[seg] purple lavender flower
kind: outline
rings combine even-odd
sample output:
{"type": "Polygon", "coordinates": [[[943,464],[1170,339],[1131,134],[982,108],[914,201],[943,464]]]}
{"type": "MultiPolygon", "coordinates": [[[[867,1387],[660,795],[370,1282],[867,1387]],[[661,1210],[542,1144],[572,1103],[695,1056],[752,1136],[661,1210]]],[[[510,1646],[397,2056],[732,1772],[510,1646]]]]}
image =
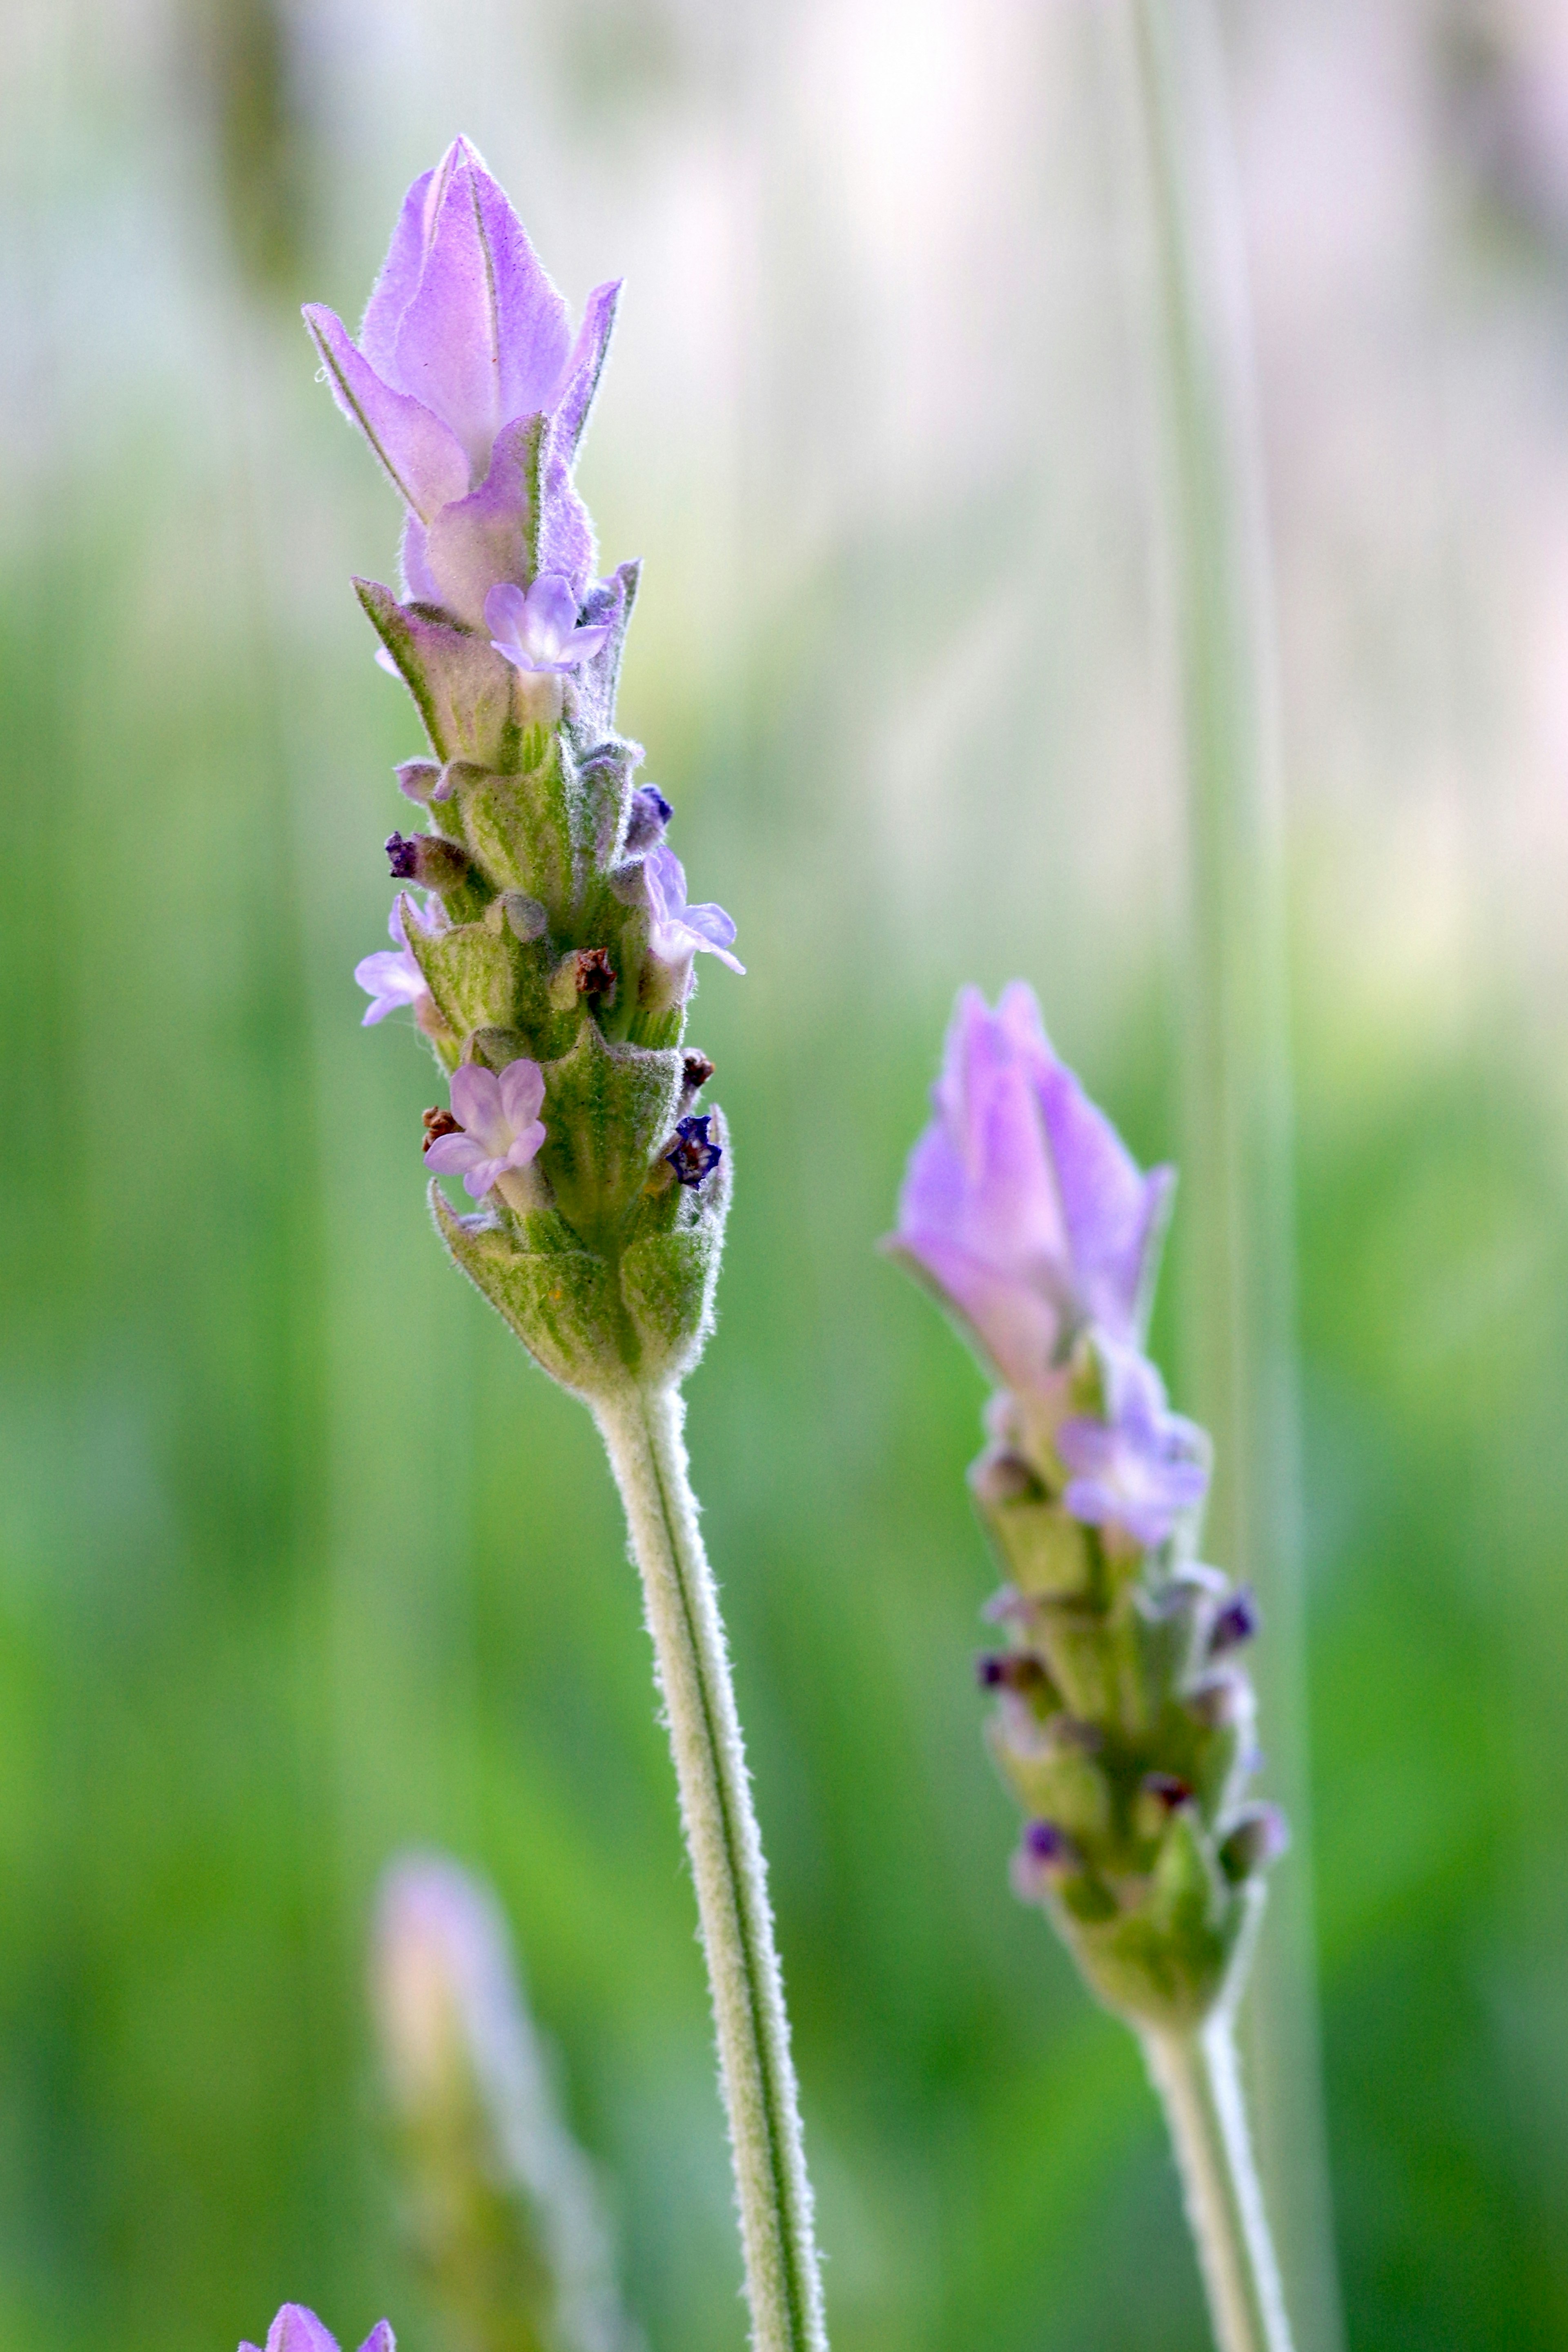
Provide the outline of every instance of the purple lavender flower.
{"type": "Polygon", "coordinates": [[[362,960],[354,968],[354,982],[374,999],[363,1018],[362,1025],[375,1025],[395,1009],[428,1001],[428,991],[416,961],[407,944],[405,924],[408,916],[427,937],[435,937],[448,927],[445,911],[435,899],[423,909],[405,893],[394,901],[389,919],[389,932],[397,950],[379,950],[362,960]]]}
{"type": "Polygon", "coordinates": [[[712,903],[688,905],[686,877],[680,860],[667,844],[660,842],[645,858],[642,868],[651,918],[648,947],[655,957],[672,965],[689,964],[696,950],[713,952],[735,972],[744,974],[744,967],[730,950],[736,935],[736,925],[722,908],[712,903]]]}
{"type": "Polygon", "coordinates": [[[487,591],[500,580],[521,581],[531,494],[526,446],[529,424],[538,415],[549,419],[542,468],[544,514],[536,519],[542,571],[563,572],[579,591],[593,572],[592,526],[569,478],[612,327],[619,285],[605,284],[590,295],[574,344],[564,302],[539,263],[506,197],[467,140],[459,138],[409,191],[356,346],[333,312],[314,303],[304,310],[340,407],[364,434],[409,510],[403,556],[410,591],[477,626],[487,591]]]}
{"type": "Polygon", "coordinates": [[[540,576],[526,592],[508,582],[492,588],[485,598],[484,617],[496,650],[521,671],[565,674],[599,650],[611,633],[608,624],[577,626],[578,601],[569,580],[556,573],[540,576]]]}
{"type": "Polygon", "coordinates": [[[510,1063],[498,1075],[478,1063],[464,1064],[451,1076],[452,1111],[466,1132],[439,1136],[426,1150],[426,1164],[438,1173],[462,1173],[466,1190],[474,1200],[481,1199],[506,1171],[524,1168],[534,1159],[547,1133],[538,1116],[543,1099],[544,1081],[539,1063],[521,1057],[510,1063]]]}
{"type": "Polygon", "coordinates": [[[1032,990],[1014,982],[992,1012],[975,988],[962,991],[948,1035],[943,1068],[933,1092],[935,1117],[910,1156],[893,1245],[917,1265],[968,1325],[1005,1383],[1023,1393],[1060,1385],[1053,1377],[1080,1326],[1092,1322],[1115,1346],[1137,1345],[1174,1173],[1165,1167],[1142,1175],[1108,1120],[1050,1047],[1032,990]]]}
{"type": "Polygon", "coordinates": [[[1118,1527],[1142,1546],[1163,1543],[1182,1513],[1200,1502],[1207,1487],[1206,1439],[1194,1423],[1167,1411],[1163,1385],[1155,1368],[1140,1355],[1106,1355],[1106,1418],[1074,1417],[1063,1423],[1055,1433],[1056,1448],[1070,1475],[1062,1498],[1067,1511],[1088,1525],[1118,1527]]]}
{"type": "MultiPolygon", "coordinates": [[[[279,2310],[267,2336],[265,2352],[339,2352],[336,2341],[313,2313],[300,2305],[287,2304],[279,2310]]],[[[379,2321],[361,2347],[361,2352],[395,2352],[395,2340],[388,2321],[379,2321]]],[[[242,2342],[238,2352],[258,2352],[256,2346],[242,2342]]]]}

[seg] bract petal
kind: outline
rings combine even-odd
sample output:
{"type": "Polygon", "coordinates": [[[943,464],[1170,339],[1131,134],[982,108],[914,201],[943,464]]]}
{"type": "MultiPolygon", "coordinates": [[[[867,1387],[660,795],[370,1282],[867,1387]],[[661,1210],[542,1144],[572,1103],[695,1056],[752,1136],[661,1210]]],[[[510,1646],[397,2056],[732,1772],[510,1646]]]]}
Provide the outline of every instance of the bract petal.
{"type": "Polygon", "coordinates": [[[435,601],[472,627],[481,625],[487,595],[496,583],[519,583],[525,573],[531,496],[526,437],[531,419],[509,424],[498,436],[488,474],[478,490],[444,507],[430,521],[425,536],[425,559],[435,601]]]}
{"type": "Polygon", "coordinates": [[[589,295],[577,337],[565,368],[563,389],[554,404],[558,444],[563,460],[573,465],[590,415],[614,324],[622,284],[618,280],[601,285],[589,295]]]}
{"type": "Polygon", "coordinates": [[[434,170],[422,173],[408,189],[384,263],[374,287],[362,323],[359,341],[365,357],[384,381],[398,390],[406,390],[398,371],[395,348],[397,330],[408,303],[417,288],[424,257],[430,193],[437,175],[434,170]]]}
{"type": "Polygon", "coordinates": [[[395,2339],[389,2322],[384,2319],[377,2323],[360,2348],[360,2352],[395,2352],[395,2339]]]}
{"type": "Polygon", "coordinates": [[[426,198],[429,224],[418,283],[403,311],[395,338],[398,379],[448,425],[468,452],[475,480],[488,469],[494,437],[503,422],[546,407],[560,382],[570,345],[565,304],[540,265],[510,205],[471,148],[459,139],[444,160],[426,198]]]}
{"type": "Polygon", "coordinates": [[[426,521],[446,503],[464,496],[468,485],[468,466],[461,446],[439,417],[418,399],[389,387],[359,352],[333,312],[319,305],[306,305],[303,313],[322,358],[339,408],[361,429],[407,507],[426,521]]]}
{"type": "Polygon", "coordinates": [[[304,2306],[289,2304],[280,2307],[268,2334],[266,2352],[339,2352],[335,2340],[313,2313],[304,2306]]]}

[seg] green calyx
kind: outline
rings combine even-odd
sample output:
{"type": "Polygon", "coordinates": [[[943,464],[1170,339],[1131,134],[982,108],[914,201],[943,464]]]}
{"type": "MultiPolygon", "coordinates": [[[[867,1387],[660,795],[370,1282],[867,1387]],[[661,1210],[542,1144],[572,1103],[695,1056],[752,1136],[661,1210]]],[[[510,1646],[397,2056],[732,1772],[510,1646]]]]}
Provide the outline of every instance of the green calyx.
{"type": "Polygon", "coordinates": [[[992,1612],[1008,1627],[1008,1647],[985,1662],[984,1678],[999,1694],[988,1737],[998,1768],[1031,1822],[1015,1869],[1019,1892],[1046,1906],[1096,1997],[1126,2021],[1175,2029],[1194,2026],[1235,1994],[1263,1897],[1262,1869],[1274,1849],[1261,1810],[1242,1802],[1252,1748],[1253,1693],[1227,1651],[1216,1658],[1210,1645],[1229,1591],[1223,1576],[1192,1559],[1178,1538],[1151,1550],[1072,1517],[1032,1465],[1007,1445],[991,1448],[971,1473],[976,1505],[1008,1580],[992,1612]]]}
{"type": "Polygon", "coordinates": [[[402,790],[424,807],[423,869],[437,877],[430,905],[404,904],[404,934],[427,991],[417,1017],[445,1070],[473,1061],[499,1073],[521,1058],[541,1066],[545,1139],[532,1163],[501,1176],[477,1214],[458,1214],[432,1184],[432,1213],[449,1254],[553,1378],[585,1396],[678,1381],[697,1359],[710,1328],[730,1181],[721,1115],[709,1115],[719,1163],[697,1176],[669,1160],[678,1121],[691,1115],[710,1066],[681,1052],[688,971],[654,956],[633,802],[639,748],[612,731],[615,681],[638,575],[630,564],[592,592],[584,613],[611,625],[611,639],[577,674],[521,673],[483,637],[428,607],[399,604],[385,589],[360,582],[360,599],[419,709],[435,757],[399,769],[402,790]]]}

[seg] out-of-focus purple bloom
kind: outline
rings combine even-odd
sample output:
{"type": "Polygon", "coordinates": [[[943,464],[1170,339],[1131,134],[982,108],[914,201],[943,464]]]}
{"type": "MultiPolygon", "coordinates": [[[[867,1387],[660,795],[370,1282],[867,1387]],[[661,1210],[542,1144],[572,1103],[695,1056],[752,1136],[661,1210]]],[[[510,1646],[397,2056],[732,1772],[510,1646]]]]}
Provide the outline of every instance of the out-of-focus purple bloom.
{"type": "Polygon", "coordinates": [[[593,568],[592,528],[570,482],[570,469],[593,397],[613,321],[618,285],[604,284],[591,295],[574,343],[563,300],[542,268],[509,202],[469,143],[461,138],[410,188],[356,345],[333,312],[312,303],[304,311],[341,408],[363,431],[410,511],[404,559],[411,590],[477,625],[486,590],[499,579],[521,578],[530,494],[523,441],[528,420],[542,413],[551,421],[543,465],[545,569],[564,571],[580,588],[593,568]]]}
{"type": "Polygon", "coordinates": [[[970,1326],[1005,1384],[1024,1393],[1048,1387],[1079,1328],[1091,1322],[1116,1346],[1137,1345],[1173,1177],[1168,1167],[1142,1174],[1111,1126],[1049,1045],[1032,990],[1015,982],[992,1011],[975,988],[961,992],[933,1097],[935,1117],[910,1155],[894,1244],[917,1264],[970,1326]]]}
{"type": "Polygon", "coordinates": [[[1074,1417],[1064,1422],[1055,1433],[1056,1448],[1070,1475],[1062,1499],[1068,1512],[1089,1525],[1120,1527],[1139,1543],[1149,1547],[1165,1541],[1180,1515],[1202,1500],[1208,1483],[1205,1438],[1194,1423],[1167,1411],[1163,1387],[1156,1369],[1142,1357],[1129,1354],[1106,1358],[1107,1418],[1074,1417]]]}
{"type": "Polygon", "coordinates": [[[647,856],[642,867],[651,917],[649,949],[654,956],[674,965],[688,960],[698,950],[713,952],[734,971],[743,974],[745,968],[730,950],[736,935],[736,925],[722,908],[712,903],[688,905],[686,878],[681,862],[668,845],[661,842],[647,856]]]}
{"type": "Polygon", "coordinates": [[[436,900],[422,910],[412,898],[401,895],[392,905],[388,928],[396,950],[379,950],[362,960],[354,968],[354,981],[373,1000],[363,1018],[362,1025],[374,1025],[401,1006],[415,1005],[429,996],[422,972],[407,943],[405,927],[405,909],[426,936],[435,936],[448,928],[445,911],[436,900]]]}
{"type": "Polygon", "coordinates": [[[611,633],[608,625],[577,625],[577,599],[569,580],[558,574],[542,575],[525,592],[510,582],[492,587],[485,599],[484,614],[495,649],[517,668],[525,672],[566,674],[600,649],[611,633]]]}
{"type": "MultiPolygon", "coordinates": [[[[279,2309],[268,2333],[265,2352],[339,2352],[336,2341],[314,2314],[303,2305],[287,2304],[279,2309]]],[[[373,2329],[361,2347],[361,2352],[395,2352],[395,2337],[389,2323],[384,2319],[373,2329]]],[[[238,2352],[258,2352],[256,2346],[242,2342],[238,2352]]]]}
{"type": "Polygon", "coordinates": [[[425,1152],[426,1164],[437,1173],[462,1173],[466,1190],[474,1200],[481,1199],[508,1170],[521,1170],[534,1159],[547,1132],[538,1115],[543,1100],[544,1084],[540,1064],[527,1057],[512,1061],[499,1075],[477,1063],[463,1064],[451,1078],[451,1109],[465,1131],[438,1137],[425,1152]]]}

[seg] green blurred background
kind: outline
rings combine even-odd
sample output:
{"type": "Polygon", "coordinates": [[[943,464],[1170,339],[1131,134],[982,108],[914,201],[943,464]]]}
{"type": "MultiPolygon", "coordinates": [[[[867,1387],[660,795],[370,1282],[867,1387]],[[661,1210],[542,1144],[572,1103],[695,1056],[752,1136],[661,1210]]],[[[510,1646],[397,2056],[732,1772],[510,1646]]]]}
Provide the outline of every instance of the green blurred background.
{"type": "MultiPolygon", "coordinates": [[[[610,1484],[582,1412],[546,1386],[447,1266],[426,1228],[416,1116],[434,1074],[411,1029],[361,1033],[353,961],[384,942],[391,773],[421,746],[411,709],[375,667],[350,571],[390,578],[396,514],[314,373],[296,304],[358,313],[405,184],[460,127],[501,175],[573,304],[600,278],[628,278],[623,321],[584,468],[605,558],[648,561],[623,695],[700,896],[735,914],[750,971],[704,973],[691,1038],[717,1062],[739,1175],[721,1324],[691,1392],[691,1433],[769,1843],[839,2352],[1196,2352],[1206,2339],[1175,2186],[1131,2042],[1091,2008],[1039,1918],[1009,1895],[1014,1817],[984,1759],[971,1685],[990,1577],[962,1471],[976,1443],[982,1381],[927,1303],[876,1255],[954,986],[1035,981],[1058,1039],[1145,1158],[1173,1149],[1181,1126],[1173,954],[1181,876],[1176,737],[1157,542],[1145,247],[1129,150],[1124,29],[1109,0],[4,0],[0,83],[0,690],[10,884],[1,925],[5,1347],[0,1366],[0,2341],[8,2352],[225,2352],[288,2295],[313,2303],[350,2343],[389,2311],[408,2352],[440,2352],[397,2245],[363,1995],[372,1893],[387,1856],[435,1843],[496,1880],[579,2128],[604,2167],[629,2292],[657,2352],[739,2344],[738,2273],[692,1901],[610,1484]]],[[[1551,0],[1245,0],[1227,17],[1279,566],[1289,787],[1310,1691],[1330,2146],[1356,2351],[1568,2345],[1568,30],[1551,0]]]]}

